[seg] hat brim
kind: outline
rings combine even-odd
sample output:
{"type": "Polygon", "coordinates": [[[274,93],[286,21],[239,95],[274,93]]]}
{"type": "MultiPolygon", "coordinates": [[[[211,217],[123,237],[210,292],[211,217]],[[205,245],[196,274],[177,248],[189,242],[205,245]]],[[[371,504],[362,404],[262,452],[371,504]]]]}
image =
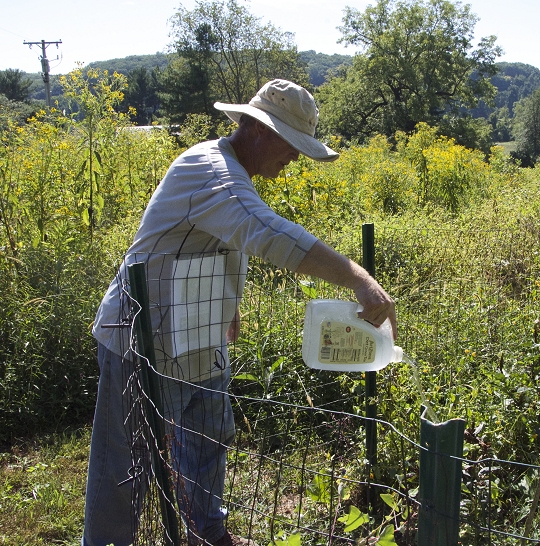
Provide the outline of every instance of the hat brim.
{"type": "Polygon", "coordinates": [[[234,123],[239,123],[242,114],[245,114],[256,119],[267,126],[302,154],[317,161],[330,162],[335,160],[339,157],[339,153],[337,153],[315,138],[291,127],[274,116],[260,109],[247,104],[229,104],[217,102],[213,105],[217,109],[224,112],[234,123]]]}

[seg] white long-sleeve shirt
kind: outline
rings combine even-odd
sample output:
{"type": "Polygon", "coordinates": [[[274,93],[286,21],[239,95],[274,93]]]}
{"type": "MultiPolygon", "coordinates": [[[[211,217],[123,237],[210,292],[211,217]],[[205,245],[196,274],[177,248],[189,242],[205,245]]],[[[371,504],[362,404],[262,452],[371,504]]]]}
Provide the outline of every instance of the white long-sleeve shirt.
{"type": "Polygon", "coordinates": [[[260,199],[247,172],[240,164],[230,143],[226,138],[195,145],[175,160],[154,193],[143,216],[138,230],[115,279],[111,283],[98,310],[93,330],[96,339],[112,351],[121,354],[128,348],[124,329],[104,328],[103,325],[119,324],[129,313],[129,303],[122,289],[123,282],[128,278],[126,266],[136,262],[145,262],[156,351],[163,373],[191,380],[202,380],[228,363],[225,346],[224,335],[242,296],[249,255],[257,256],[276,265],[294,271],[317,239],[302,227],[281,217],[260,199]]]}

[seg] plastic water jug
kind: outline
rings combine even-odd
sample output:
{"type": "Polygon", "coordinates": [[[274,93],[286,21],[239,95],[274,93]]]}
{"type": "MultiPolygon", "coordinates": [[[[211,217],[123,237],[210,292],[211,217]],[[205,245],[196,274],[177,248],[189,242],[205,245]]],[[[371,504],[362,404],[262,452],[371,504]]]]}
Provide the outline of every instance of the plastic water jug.
{"type": "Polygon", "coordinates": [[[302,352],[303,360],[310,368],[337,371],[375,371],[383,368],[392,362],[400,362],[404,356],[402,348],[394,345],[391,325],[388,319],[378,328],[359,318],[356,314],[363,309],[358,303],[327,299],[316,299],[308,302],[306,306],[302,352]]]}

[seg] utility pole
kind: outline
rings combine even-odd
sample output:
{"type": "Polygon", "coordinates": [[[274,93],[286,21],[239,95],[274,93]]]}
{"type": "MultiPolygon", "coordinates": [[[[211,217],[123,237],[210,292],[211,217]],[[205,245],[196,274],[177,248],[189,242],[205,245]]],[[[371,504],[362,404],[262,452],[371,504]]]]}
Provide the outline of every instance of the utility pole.
{"type": "Polygon", "coordinates": [[[46,49],[48,45],[54,44],[57,46],[63,42],[61,40],[52,42],[46,42],[44,39],[39,42],[23,42],[24,45],[29,45],[30,49],[34,45],[39,45],[42,49],[42,54],[40,59],[42,67],[42,78],[45,84],[46,92],[46,99],[47,105],[50,109],[51,105],[50,80],[49,75],[50,69],[49,65],[49,61],[46,54],[46,49]]]}

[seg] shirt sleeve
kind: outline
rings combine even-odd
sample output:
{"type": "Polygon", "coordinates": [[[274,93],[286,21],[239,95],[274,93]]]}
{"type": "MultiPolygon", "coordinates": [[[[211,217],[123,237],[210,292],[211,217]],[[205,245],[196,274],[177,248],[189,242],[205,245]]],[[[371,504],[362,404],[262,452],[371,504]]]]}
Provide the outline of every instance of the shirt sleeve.
{"type": "Polygon", "coordinates": [[[196,188],[190,195],[189,209],[187,219],[191,225],[219,239],[229,247],[251,255],[257,256],[279,267],[286,267],[294,272],[306,254],[318,239],[307,231],[303,227],[280,216],[260,198],[247,174],[237,161],[226,156],[224,160],[217,160],[211,157],[214,152],[211,148],[207,164],[212,166],[212,176],[196,188]]]}

